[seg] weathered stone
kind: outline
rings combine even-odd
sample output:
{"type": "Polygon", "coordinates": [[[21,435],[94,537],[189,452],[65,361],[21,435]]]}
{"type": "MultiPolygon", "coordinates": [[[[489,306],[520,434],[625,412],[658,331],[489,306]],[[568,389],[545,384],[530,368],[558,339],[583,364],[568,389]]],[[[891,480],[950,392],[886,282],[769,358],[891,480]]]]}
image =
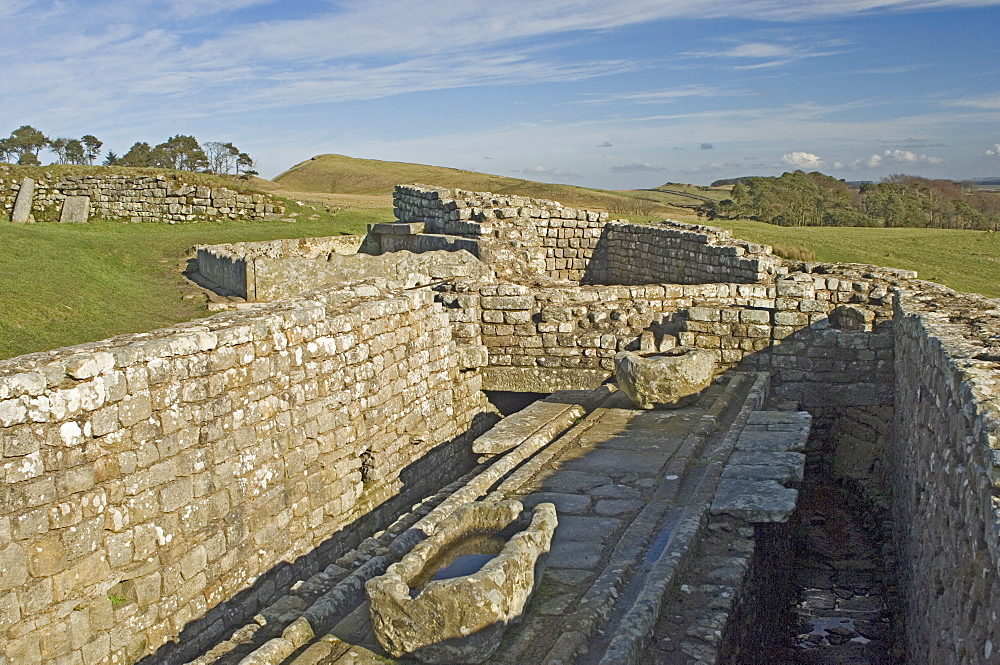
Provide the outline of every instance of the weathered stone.
{"type": "Polygon", "coordinates": [[[661,353],[651,354],[640,354],[624,351],[615,355],[615,376],[620,388],[639,408],[651,409],[657,406],[665,407],[679,406],[685,398],[695,395],[709,386],[714,378],[715,368],[715,357],[704,349],[682,346],[661,353]]]}
{"type": "Polygon", "coordinates": [[[425,663],[478,663],[487,659],[497,648],[507,624],[518,619],[535,589],[538,561],[548,550],[557,522],[554,505],[542,503],[535,507],[531,524],[511,537],[498,555],[473,574],[444,580],[431,581],[411,595],[411,585],[446,547],[471,534],[499,532],[516,520],[523,510],[518,501],[506,501],[498,504],[478,502],[463,507],[441,525],[431,537],[420,543],[398,563],[391,565],[385,575],[370,580],[365,586],[371,601],[371,616],[376,635],[384,648],[396,657],[408,654],[425,663]]]}
{"type": "Polygon", "coordinates": [[[22,180],[11,214],[11,221],[14,223],[27,223],[30,219],[35,188],[35,181],[31,178],[26,177],[22,180]]]}
{"type": "Polygon", "coordinates": [[[88,221],[90,212],[90,196],[67,196],[63,204],[61,214],[59,219],[60,223],[85,223],[88,221]]]}

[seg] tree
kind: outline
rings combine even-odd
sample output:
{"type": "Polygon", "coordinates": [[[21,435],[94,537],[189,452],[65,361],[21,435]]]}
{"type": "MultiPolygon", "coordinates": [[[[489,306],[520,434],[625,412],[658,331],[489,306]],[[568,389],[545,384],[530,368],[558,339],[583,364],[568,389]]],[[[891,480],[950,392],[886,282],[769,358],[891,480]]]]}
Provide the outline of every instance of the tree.
{"type": "Polygon", "coordinates": [[[208,159],[195,138],[187,135],[177,135],[170,138],[165,142],[154,147],[151,154],[152,165],[167,168],[192,171],[204,170],[209,167],[208,159]]]}
{"type": "Polygon", "coordinates": [[[106,155],[104,162],[101,164],[104,166],[116,166],[120,165],[121,159],[117,154],[109,150],[106,155]]]}
{"type": "Polygon", "coordinates": [[[49,145],[49,139],[40,131],[32,126],[24,125],[13,131],[7,140],[8,149],[18,156],[18,164],[39,165],[38,152],[49,145]]]}
{"type": "Polygon", "coordinates": [[[86,164],[86,157],[83,143],[77,139],[70,139],[66,144],[65,149],[66,159],[69,164],[86,164]]]}
{"type": "Polygon", "coordinates": [[[57,138],[49,141],[49,149],[57,155],[57,164],[67,164],[68,162],[66,152],[66,147],[70,139],[66,138],[57,138]]]}
{"type": "Polygon", "coordinates": [[[89,134],[83,136],[80,140],[84,148],[84,158],[88,165],[93,165],[94,160],[98,157],[103,143],[94,136],[89,134]]]}
{"type": "Polygon", "coordinates": [[[135,142],[132,146],[119,160],[118,164],[122,166],[139,167],[143,167],[152,166],[152,149],[148,143],[144,142],[135,142]]]}
{"type": "Polygon", "coordinates": [[[255,165],[254,161],[247,153],[243,152],[237,156],[236,163],[236,168],[237,174],[242,178],[246,179],[259,173],[254,169],[255,165]]]}
{"type": "Polygon", "coordinates": [[[234,167],[240,152],[231,142],[224,143],[212,141],[204,144],[204,148],[209,164],[209,170],[214,173],[219,174],[228,174],[234,167]]]}

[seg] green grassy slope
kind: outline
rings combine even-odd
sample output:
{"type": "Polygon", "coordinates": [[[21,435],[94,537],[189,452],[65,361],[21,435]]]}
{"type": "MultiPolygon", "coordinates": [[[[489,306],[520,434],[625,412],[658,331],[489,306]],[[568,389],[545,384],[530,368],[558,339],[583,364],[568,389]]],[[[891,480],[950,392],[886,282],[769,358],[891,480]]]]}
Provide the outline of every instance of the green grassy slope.
{"type": "Polygon", "coordinates": [[[123,333],[145,331],[207,315],[204,301],[182,299],[180,268],[193,245],[358,233],[365,233],[366,224],[391,220],[391,209],[342,212],[294,222],[211,222],[179,225],[100,222],[79,225],[45,224],[17,225],[0,220],[0,317],[0,358],[101,339],[123,333]]]}
{"type": "Polygon", "coordinates": [[[807,247],[815,252],[818,261],[862,263],[916,270],[920,278],[941,283],[960,291],[975,292],[1000,298],[1000,233],[977,231],[913,228],[812,227],[782,227],[748,220],[726,221],[715,220],[709,224],[730,229],[735,236],[763,244],[777,244],[807,247]]]}
{"type": "Polygon", "coordinates": [[[570,206],[613,211],[623,201],[637,197],[653,199],[654,207],[665,212],[669,209],[657,203],[666,196],[650,192],[618,192],[539,182],[443,167],[407,163],[360,159],[334,154],[323,154],[298,164],[274,178],[274,182],[289,189],[310,192],[380,195],[390,194],[396,184],[417,183],[442,187],[518,195],[558,201],[570,206]]]}

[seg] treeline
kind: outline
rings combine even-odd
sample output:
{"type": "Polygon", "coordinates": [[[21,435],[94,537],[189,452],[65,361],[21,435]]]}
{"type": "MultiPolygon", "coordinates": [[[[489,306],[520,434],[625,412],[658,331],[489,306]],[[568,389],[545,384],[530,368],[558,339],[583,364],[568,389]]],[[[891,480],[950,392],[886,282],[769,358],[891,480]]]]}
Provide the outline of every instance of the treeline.
{"type": "Polygon", "coordinates": [[[733,186],[731,198],[718,202],[707,202],[699,208],[699,214],[711,219],[726,218],[747,218],[783,226],[833,226],[922,227],[961,229],[1000,230],[1000,195],[979,191],[973,183],[959,183],[947,180],[934,180],[908,175],[893,175],[878,183],[866,183],[855,189],[845,182],[818,172],[808,173],[797,171],[776,178],[764,177],[740,178],[733,186]]]}
{"type": "MultiPolygon", "coordinates": [[[[136,142],[125,154],[120,156],[109,150],[102,163],[106,166],[152,167],[203,172],[218,174],[235,174],[242,177],[257,175],[254,161],[247,152],[242,152],[231,143],[211,142],[200,144],[194,136],[176,135],[155,146],[145,142],[136,142]]],[[[92,165],[99,156],[103,142],[89,134],[78,139],[65,137],[50,139],[35,127],[24,125],[13,131],[9,137],[0,139],[0,161],[14,162],[20,165],[41,165],[39,155],[42,150],[48,150],[55,154],[57,164],[79,164],[92,165]]]]}

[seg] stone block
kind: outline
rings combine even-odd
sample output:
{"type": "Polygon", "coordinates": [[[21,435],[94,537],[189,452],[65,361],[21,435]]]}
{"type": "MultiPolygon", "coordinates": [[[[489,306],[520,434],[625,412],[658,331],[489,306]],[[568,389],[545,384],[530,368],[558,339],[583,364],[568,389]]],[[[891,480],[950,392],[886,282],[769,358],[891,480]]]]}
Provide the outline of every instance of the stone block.
{"type": "Polygon", "coordinates": [[[62,223],[85,223],[88,221],[90,212],[90,196],[67,196],[63,204],[59,222],[62,223]]]}
{"type": "Polygon", "coordinates": [[[26,223],[30,220],[35,189],[35,181],[30,178],[26,177],[22,180],[11,214],[11,221],[14,223],[26,223]]]}

